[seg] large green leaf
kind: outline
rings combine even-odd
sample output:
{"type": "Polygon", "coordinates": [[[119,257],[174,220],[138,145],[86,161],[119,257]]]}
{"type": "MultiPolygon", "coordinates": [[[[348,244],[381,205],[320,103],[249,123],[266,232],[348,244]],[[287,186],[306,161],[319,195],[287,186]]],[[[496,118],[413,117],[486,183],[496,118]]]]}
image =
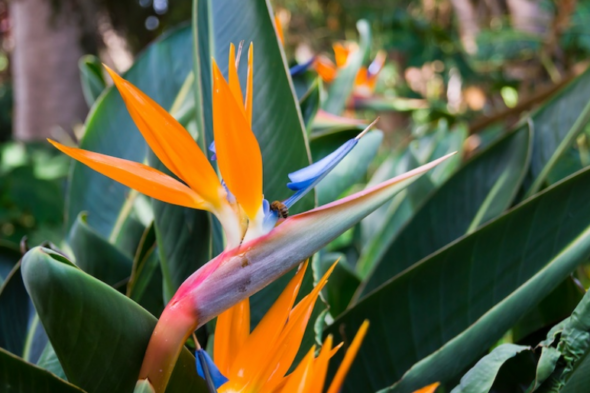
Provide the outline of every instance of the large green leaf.
{"type": "MultiPolygon", "coordinates": [[[[209,3],[213,36],[213,54],[222,72],[227,76],[227,61],[230,44],[244,41],[243,63],[239,70],[242,86],[246,86],[246,68],[247,49],[250,43],[254,43],[253,117],[252,128],[258,140],[262,153],[264,168],[264,195],[270,201],[286,199],[291,193],[286,186],[289,173],[309,165],[310,157],[305,128],[289,74],[288,66],[273,25],[274,14],[269,1],[253,0],[216,0],[209,3]]],[[[313,196],[311,195],[294,206],[293,212],[308,210],[313,207],[313,196]]]]}
{"type": "MultiPolygon", "coordinates": [[[[389,203],[385,205],[386,209],[379,208],[376,212],[381,215],[380,219],[384,221],[381,226],[375,234],[371,236],[367,236],[362,252],[357,262],[356,269],[360,276],[364,278],[374,269],[375,265],[379,262],[394,238],[395,238],[403,227],[411,218],[421,204],[428,198],[435,188],[430,176],[438,167],[431,172],[432,173],[421,177],[408,187],[408,189],[398,195],[389,203]]],[[[406,172],[419,166],[419,163],[411,148],[407,148],[405,153],[397,163],[395,170],[396,175],[406,172]]],[[[455,160],[454,155],[447,161],[455,160]]],[[[440,165],[448,164],[446,161],[440,165]]],[[[365,225],[362,229],[367,230],[365,225]]]]}
{"type": "Polygon", "coordinates": [[[124,287],[131,273],[132,261],[114,246],[105,240],[87,224],[87,214],[81,213],[71,229],[69,237],[69,243],[77,264],[82,270],[96,278],[112,286],[116,286],[119,289],[124,287]]]}
{"type": "Polygon", "coordinates": [[[48,371],[26,362],[20,358],[0,348],[0,390],[4,393],[83,393],[83,390],[57,377],[48,371]]]}
{"type": "Polygon", "coordinates": [[[7,277],[9,275],[13,268],[20,259],[21,255],[17,245],[7,242],[0,240],[0,287],[7,277]]]}
{"type": "MultiPolygon", "coordinates": [[[[264,166],[263,181],[265,198],[271,201],[285,199],[292,194],[286,186],[288,179],[288,174],[310,164],[310,156],[306,132],[299,106],[290,77],[287,63],[273,25],[274,14],[269,1],[253,0],[199,0],[197,7],[199,25],[196,30],[199,44],[202,102],[207,139],[212,139],[210,58],[214,57],[222,72],[227,76],[227,62],[230,44],[244,41],[244,51],[239,72],[242,86],[246,87],[247,57],[247,49],[250,43],[254,43],[253,115],[252,127],[260,145],[264,166]]],[[[282,290],[287,282],[279,281],[267,286],[259,296],[269,299],[275,298],[282,290]]],[[[293,213],[309,210],[315,205],[314,193],[312,192],[291,209],[293,213]]],[[[193,253],[192,260],[204,254],[200,251],[198,256],[193,253]]]]}
{"type": "MultiPolygon", "coordinates": [[[[22,266],[23,279],[68,380],[89,392],[129,392],[133,391],[148,342],[157,320],[131,300],[107,285],[97,280],[74,266],[62,256],[44,248],[34,248],[24,256],[22,266]]],[[[167,392],[204,392],[206,388],[196,373],[194,356],[184,349],[174,370],[167,392]]]]}
{"type": "MultiPolygon", "coordinates": [[[[124,222],[131,211],[136,193],[78,162],[73,162],[67,201],[67,227],[71,228],[80,212],[84,211],[88,212],[88,224],[93,228],[105,239],[113,240],[117,238],[124,222]]],[[[185,55],[190,52],[192,43],[190,28],[184,27],[164,36],[148,47],[124,76],[166,109],[170,107],[192,66],[190,58],[185,55]]],[[[119,93],[112,87],[100,97],[87,119],[85,134],[80,144],[81,148],[135,161],[141,162],[146,159],[147,145],[131,119],[119,93]]]]}
{"type": "Polygon", "coordinates": [[[534,114],[532,120],[534,131],[531,165],[525,183],[528,189],[527,196],[534,194],[541,188],[558,161],[572,145],[576,137],[584,128],[590,119],[590,69],[576,79],[544,105],[534,114]]]}
{"type": "Polygon", "coordinates": [[[300,107],[302,114],[304,123],[306,127],[308,137],[312,131],[313,120],[318,112],[320,106],[321,96],[322,83],[319,77],[314,80],[314,81],[307,92],[303,95],[299,101],[300,107]]]}
{"type": "Polygon", "coordinates": [[[512,344],[505,344],[497,347],[492,352],[481,359],[461,380],[460,384],[453,389],[451,393],[488,393],[502,365],[508,360],[514,357],[521,352],[530,350],[531,347],[512,344]]]}
{"type": "Polygon", "coordinates": [[[0,289],[0,347],[18,356],[23,356],[24,353],[30,316],[32,309],[21,275],[20,266],[20,262],[13,269],[0,289]]]}
{"type": "Polygon", "coordinates": [[[537,303],[546,296],[572,271],[590,255],[590,170],[586,170],[551,188],[471,234],[432,255],[389,281],[349,310],[330,327],[329,333],[351,337],[364,319],[369,319],[372,325],[359,354],[363,367],[353,367],[348,377],[347,392],[384,389],[402,378],[393,388],[393,392],[410,392],[429,383],[450,381],[474,361],[537,303]]]}
{"type": "Polygon", "coordinates": [[[466,164],[444,184],[425,202],[395,239],[384,251],[369,278],[358,294],[365,295],[392,277],[425,257],[500,214],[509,207],[519,188],[529,160],[531,135],[528,129],[523,128],[509,134],[466,164]]]}

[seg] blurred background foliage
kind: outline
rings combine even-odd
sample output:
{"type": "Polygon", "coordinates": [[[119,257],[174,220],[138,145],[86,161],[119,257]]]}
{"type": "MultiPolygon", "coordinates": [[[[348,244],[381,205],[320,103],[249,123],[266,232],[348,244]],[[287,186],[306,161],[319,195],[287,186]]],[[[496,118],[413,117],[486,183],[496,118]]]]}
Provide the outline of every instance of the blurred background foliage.
{"type": "MultiPolygon", "coordinates": [[[[534,2],[523,0],[491,0],[481,1],[459,0],[369,0],[361,2],[349,0],[273,0],[273,5],[285,32],[285,49],[291,64],[303,62],[314,54],[322,53],[333,59],[332,44],[337,41],[357,39],[356,22],[362,18],[368,20],[372,29],[370,59],[381,49],[386,50],[387,62],[378,79],[371,105],[355,108],[357,117],[381,116],[380,128],[385,134],[379,157],[371,168],[384,161],[391,150],[400,151],[413,136],[433,133],[444,121],[444,128],[460,125],[468,130],[469,135],[464,144],[466,156],[493,140],[497,135],[585,69],[590,52],[590,26],[586,22],[590,12],[590,0],[545,0],[534,2]],[[409,106],[391,105],[398,98],[413,100],[409,106]]],[[[32,236],[47,227],[58,228],[63,208],[60,204],[65,168],[55,169],[51,175],[39,173],[50,160],[59,160],[38,141],[48,136],[77,139],[83,133],[82,124],[88,108],[80,110],[57,127],[53,118],[43,123],[43,115],[24,94],[13,94],[13,80],[30,71],[14,67],[14,52],[30,44],[14,28],[23,16],[16,8],[19,3],[42,3],[44,0],[28,0],[21,2],[0,1],[0,141],[9,141],[2,148],[0,175],[0,237],[16,242],[25,234],[32,236]],[[40,123],[26,125],[18,117],[31,117],[31,113],[39,113],[40,123]],[[27,115],[13,109],[33,105],[27,115]]],[[[96,63],[104,62],[123,72],[130,66],[134,57],[159,34],[172,27],[190,21],[191,0],[52,0],[50,13],[55,19],[63,12],[73,12],[80,27],[76,41],[84,53],[97,56],[96,63]]],[[[78,78],[58,79],[65,95],[80,90],[78,64],[70,64],[78,78]]],[[[578,137],[575,148],[587,157],[587,136],[578,137]]],[[[68,50],[67,46],[57,46],[53,51],[68,50]]],[[[98,87],[94,100],[104,86],[98,87]]]]}

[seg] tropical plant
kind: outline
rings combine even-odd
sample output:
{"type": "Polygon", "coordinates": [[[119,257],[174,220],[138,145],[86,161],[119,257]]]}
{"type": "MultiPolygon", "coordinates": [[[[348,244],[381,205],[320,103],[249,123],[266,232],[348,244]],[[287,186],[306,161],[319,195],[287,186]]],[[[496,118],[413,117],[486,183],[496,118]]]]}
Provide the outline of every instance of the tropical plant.
{"type": "Polygon", "coordinates": [[[69,173],[65,213],[67,241],[21,250],[0,243],[0,390],[13,392],[172,392],[243,391],[344,392],[490,392],[535,391],[584,392],[589,351],[588,297],[580,289],[590,281],[584,268],[590,254],[590,171],[585,147],[590,100],[590,72],[581,75],[510,129],[495,133],[474,152],[462,152],[469,133],[463,123],[417,118],[408,142],[393,151],[380,149],[384,134],[363,118],[348,118],[345,109],[358,107],[353,85],[368,64],[369,25],[359,21],[360,42],[331,80],[321,81],[312,67],[296,72],[288,66],[268,2],[249,0],[194,1],[192,25],[173,30],[152,43],[123,76],[107,69],[116,86],[105,87],[105,75],[90,57],[81,62],[87,101],[94,104],[78,147],[53,141],[53,145],[74,159],[69,173]]]}

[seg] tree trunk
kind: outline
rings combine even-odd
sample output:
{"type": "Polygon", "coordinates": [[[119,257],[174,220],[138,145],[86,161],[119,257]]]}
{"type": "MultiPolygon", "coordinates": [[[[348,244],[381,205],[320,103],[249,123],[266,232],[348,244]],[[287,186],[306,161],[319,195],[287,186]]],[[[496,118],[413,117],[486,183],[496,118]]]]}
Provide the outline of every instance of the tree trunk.
{"type": "Polygon", "coordinates": [[[83,97],[77,60],[83,55],[81,18],[69,1],[60,1],[58,7],[50,0],[11,0],[10,5],[10,15],[14,40],[14,50],[12,56],[12,73],[13,77],[15,110],[14,117],[14,139],[27,141],[44,139],[51,136],[57,136],[66,132],[72,136],[72,128],[75,124],[83,122],[88,109],[83,97]]]}

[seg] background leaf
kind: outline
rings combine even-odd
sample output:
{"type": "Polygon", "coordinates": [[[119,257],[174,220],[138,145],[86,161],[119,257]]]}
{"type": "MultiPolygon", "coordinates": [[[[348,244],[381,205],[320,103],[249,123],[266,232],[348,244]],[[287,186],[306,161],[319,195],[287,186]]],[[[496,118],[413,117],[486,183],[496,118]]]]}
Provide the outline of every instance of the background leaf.
{"type": "Polygon", "coordinates": [[[56,392],[65,393],[80,393],[84,391],[75,386],[59,378],[47,371],[29,363],[0,348],[0,391],[7,393],[28,393],[32,392],[39,393],[52,393],[56,392]]]}
{"type": "MultiPolygon", "coordinates": [[[[126,219],[133,210],[133,204],[137,194],[125,187],[78,162],[73,162],[67,199],[66,218],[68,229],[73,225],[79,213],[85,210],[88,214],[88,225],[104,238],[112,242],[117,238],[126,219]]],[[[185,27],[165,35],[148,47],[124,76],[128,80],[165,108],[170,108],[192,65],[183,54],[190,53],[192,40],[189,27],[185,27]]],[[[99,100],[88,117],[84,136],[79,147],[88,150],[140,162],[146,159],[147,145],[131,119],[118,92],[112,86],[99,100]]]]}
{"type": "Polygon", "coordinates": [[[530,149],[530,132],[526,129],[521,129],[507,135],[467,163],[444,184],[432,194],[379,258],[377,264],[366,282],[359,290],[358,296],[367,294],[389,279],[420,260],[501,213],[509,207],[520,185],[529,159],[530,149]]]}
{"type": "Polygon", "coordinates": [[[390,391],[397,392],[409,392],[436,381],[446,382],[457,376],[518,321],[521,316],[547,295],[581,263],[590,255],[590,186],[590,171],[586,170],[557,185],[478,230],[425,259],[391,280],[351,308],[331,325],[327,332],[351,338],[364,319],[370,319],[372,326],[358,356],[360,367],[352,367],[347,380],[346,391],[350,392],[369,387],[374,390],[385,388],[404,376],[390,391]]]}
{"type": "MultiPolygon", "coordinates": [[[[110,287],[79,270],[62,256],[44,248],[34,248],[23,257],[23,276],[25,284],[62,366],[69,381],[89,392],[133,391],[148,342],[157,320],[134,302],[110,287]]],[[[206,388],[202,380],[197,376],[194,357],[184,349],[174,370],[167,392],[205,392],[206,388]]]]}

